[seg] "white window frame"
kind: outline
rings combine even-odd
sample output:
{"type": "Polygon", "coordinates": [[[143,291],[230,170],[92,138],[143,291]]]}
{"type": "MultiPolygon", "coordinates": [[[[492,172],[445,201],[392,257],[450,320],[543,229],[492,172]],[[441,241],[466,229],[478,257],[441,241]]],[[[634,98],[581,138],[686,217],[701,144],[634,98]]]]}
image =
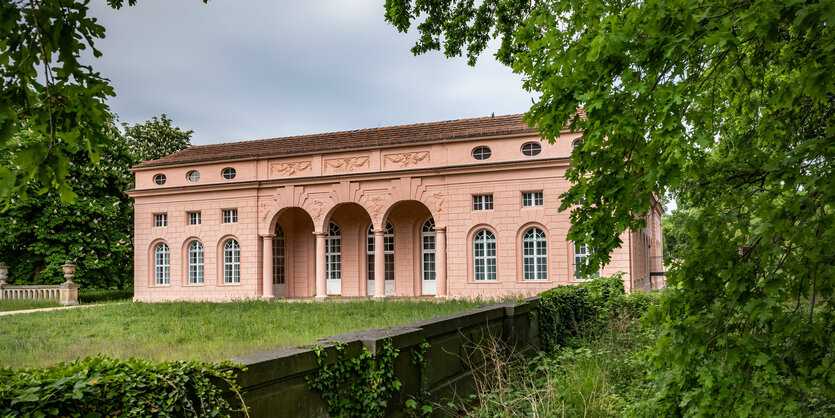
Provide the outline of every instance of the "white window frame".
{"type": "Polygon", "coordinates": [[[166,227],[168,226],[167,217],[167,213],[163,213],[159,214],[154,214],[154,226],[157,227],[166,227]]]}
{"type": "Polygon", "coordinates": [[[547,271],[547,238],[544,232],[537,227],[531,227],[524,232],[522,240],[523,268],[523,280],[547,280],[548,276],[547,271]]]}
{"type": "Polygon", "coordinates": [[[189,284],[193,285],[204,284],[204,248],[201,242],[195,240],[188,245],[188,264],[189,284]]]}
{"type": "Polygon", "coordinates": [[[234,239],[229,239],[224,243],[223,256],[223,272],[224,284],[240,284],[240,244],[234,239]]]}
{"type": "Polygon", "coordinates": [[[190,226],[201,225],[202,223],[202,215],[200,211],[197,211],[193,212],[188,212],[188,223],[190,226]]]}
{"type": "Polygon", "coordinates": [[[199,182],[201,176],[199,171],[195,170],[192,170],[187,173],[187,177],[186,175],[188,181],[194,183],[199,182]]]}
{"type": "Polygon", "coordinates": [[[540,207],[544,206],[544,193],[541,191],[534,192],[522,192],[522,207],[540,207]]]}
{"type": "Polygon", "coordinates": [[[480,211],[493,210],[494,205],[493,202],[493,194],[481,194],[472,196],[473,206],[473,211],[480,211]]]}
{"type": "Polygon", "coordinates": [[[167,178],[165,174],[159,173],[160,174],[156,174],[153,178],[153,180],[156,185],[160,185],[160,186],[165,184],[167,180],[167,178]]]}
{"type": "Polygon", "coordinates": [[[523,155],[530,157],[535,156],[540,154],[542,150],[541,144],[536,142],[528,142],[523,144],[520,150],[523,155]]]}
{"type": "Polygon", "coordinates": [[[437,246],[434,218],[429,218],[422,227],[421,240],[422,280],[436,280],[436,244],[437,246]]]}
{"type": "Polygon", "coordinates": [[[225,224],[238,223],[238,213],[237,209],[223,209],[222,212],[222,223],[225,224]]]}
{"type": "Polygon", "coordinates": [[[473,237],[473,279],[476,281],[497,281],[497,247],[496,238],[492,231],[485,229],[480,229],[473,237]]]}
{"type": "Polygon", "coordinates": [[[285,269],[285,243],[286,245],[284,229],[280,225],[276,224],[275,236],[273,238],[273,284],[284,284],[286,280],[285,269]]]}
{"type": "Polygon", "coordinates": [[[487,146],[477,146],[471,151],[471,155],[475,160],[482,161],[489,159],[492,155],[492,150],[487,146]]]}
{"type": "Polygon", "coordinates": [[[596,278],[600,276],[600,269],[590,277],[584,277],[580,276],[577,266],[582,264],[586,264],[589,256],[592,252],[585,243],[575,243],[571,246],[574,248],[574,261],[573,265],[574,269],[573,276],[574,280],[582,281],[596,278]]]}
{"type": "Polygon", "coordinates": [[[170,249],[166,243],[163,242],[156,245],[154,250],[155,260],[155,285],[170,285],[170,249]]]}
{"type": "Polygon", "coordinates": [[[226,180],[231,180],[235,178],[237,174],[236,169],[232,167],[227,167],[223,169],[222,170],[222,178],[226,180]]]}
{"type": "Polygon", "coordinates": [[[328,234],[326,237],[326,279],[331,280],[341,280],[341,231],[337,224],[331,222],[329,225],[328,234]]]}

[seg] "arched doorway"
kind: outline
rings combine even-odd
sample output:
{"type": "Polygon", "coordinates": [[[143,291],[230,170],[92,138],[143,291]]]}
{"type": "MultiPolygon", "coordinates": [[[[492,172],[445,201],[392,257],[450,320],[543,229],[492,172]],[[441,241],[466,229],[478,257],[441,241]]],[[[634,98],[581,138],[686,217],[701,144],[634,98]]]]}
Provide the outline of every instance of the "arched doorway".
{"type": "Polygon", "coordinates": [[[313,234],[314,228],[313,220],[305,210],[299,207],[290,207],[280,210],[274,219],[270,238],[265,238],[264,269],[265,280],[264,284],[272,283],[273,296],[278,297],[310,297],[315,295],[315,241],[313,234]]]}
{"type": "Polygon", "coordinates": [[[385,215],[385,220],[391,224],[396,232],[393,236],[393,244],[396,255],[394,273],[394,295],[402,296],[435,295],[437,290],[435,285],[436,271],[435,261],[436,253],[436,240],[433,215],[429,209],[424,203],[414,200],[403,200],[392,205],[385,215]]]}
{"type": "Polygon", "coordinates": [[[325,267],[326,291],[327,295],[356,296],[363,296],[367,295],[366,284],[366,233],[372,220],[363,206],[353,202],[345,202],[334,206],[324,219],[323,231],[325,235],[325,267]]]}

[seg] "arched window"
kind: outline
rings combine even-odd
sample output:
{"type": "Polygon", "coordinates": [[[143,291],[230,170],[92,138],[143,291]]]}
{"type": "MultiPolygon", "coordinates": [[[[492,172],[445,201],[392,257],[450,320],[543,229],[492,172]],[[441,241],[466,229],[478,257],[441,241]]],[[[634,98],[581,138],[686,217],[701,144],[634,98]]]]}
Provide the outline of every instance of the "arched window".
{"type": "MultiPolygon", "coordinates": [[[[384,236],[384,254],[385,276],[385,280],[394,280],[394,230],[391,224],[387,221],[384,236]]],[[[374,275],[375,271],[374,266],[374,256],[375,252],[374,241],[373,225],[368,228],[367,251],[367,280],[374,280],[374,275]]]]}
{"type": "Polygon", "coordinates": [[[428,281],[435,280],[436,272],[435,262],[436,254],[436,241],[435,224],[433,218],[429,218],[423,225],[421,234],[422,240],[422,272],[423,280],[428,281]]]}
{"type": "Polygon", "coordinates": [[[228,284],[233,283],[240,283],[240,248],[238,242],[233,239],[229,239],[224,245],[224,283],[228,284]]]}
{"type": "Polygon", "coordinates": [[[188,260],[189,284],[203,284],[204,280],[204,252],[203,245],[198,241],[193,241],[188,247],[188,260]]]}
{"type": "Polygon", "coordinates": [[[276,224],[275,235],[273,239],[273,284],[285,284],[285,234],[283,228],[278,224],[276,224]]]}
{"type": "Polygon", "coordinates": [[[168,285],[170,282],[170,254],[169,247],[164,243],[160,243],[155,248],[155,285],[168,285]]]}
{"type": "Polygon", "coordinates": [[[592,251],[587,247],[585,243],[574,243],[574,278],[577,280],[582,280],[586,279],[599,277],[599,270],[590,276],[585,276],[581,274],[578,267],[587,264],[588,260],[588,256],[592,254],[592,251]]]}
{"type": "Polygon", "coordinates": [[[327,237],[326,238],[326,278],[329,280],[341,280],[341,240],[340,229],[336,224],[330,223],[327,237]]]}
{"type": "Polygon", "coordinates": [[[538,228],[530,228],[524,234],[522,239],[523,253],[523,278],[526,280],[547,280],[547,244],[546,237],[543,231],[538,228]]]}
{"type": "Polygon", "coordinates": [[[474,256],[474,280],[480,281],[491,280],[496,280],[496,240],[494,235],[490,230],[483,229],[476,233],[473,240],[474,256]]]}

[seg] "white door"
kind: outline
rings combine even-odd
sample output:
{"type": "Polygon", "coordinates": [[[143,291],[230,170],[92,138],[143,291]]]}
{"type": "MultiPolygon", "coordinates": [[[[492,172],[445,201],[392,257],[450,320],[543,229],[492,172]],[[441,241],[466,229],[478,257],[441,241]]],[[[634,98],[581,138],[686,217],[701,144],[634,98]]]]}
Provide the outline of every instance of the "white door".
{"type": "Polygon", "coordinates": [[[436,237],[434,227],[434,221],[431,217],[423,226],[421,236],[421,249],[422,267],[421,271],[422,279],[422,295],[436,295],[436,266],[435,262],[436,252],[436,237]]]}
{"type": "Polygon", "coordinates": [[[282,227],[277,224],[275,234],[272,245],[273,251],[273,288],[275,297],[281,298],[286,296],[286,283],[285,268],[286,264],[285,253],[285,235],[282,227]]]}
{"type": "Polygon", "coordinates": [[[335,223],[330,223],[329,232],[326,241],[326,265],[327,295],[341,295],[341,239],[339,227],[335,223]]]}

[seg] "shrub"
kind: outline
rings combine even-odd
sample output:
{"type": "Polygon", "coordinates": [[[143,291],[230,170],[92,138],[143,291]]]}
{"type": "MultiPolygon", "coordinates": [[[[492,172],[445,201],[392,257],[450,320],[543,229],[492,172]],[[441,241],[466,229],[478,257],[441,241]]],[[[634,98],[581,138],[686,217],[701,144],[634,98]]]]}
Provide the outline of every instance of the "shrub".
{"type": "Polygon", "coordinates": [[[632,302],[623,302],[626,298],[620,274],[610,277],[600,278],[572,286],[559,286],[540,294],[539,311],[540,334],[541,344],[546,351],[551,351],[557,346],[569,344],[572,340],[583,336],[584,330],[590,326],[600,326],[606,323],[615,312],[625,306],[631,306],[632,302]]]}
{"type": "Polygon", "coordinates": [[[84,304],[109,301],[124,300],[132,300],[134,293],[132,288],[124,289],[82,289],[79,290],[79,302],[84,304]]]}
{"type": "Polygon", "coordinates": [[[233,411],[228,402],[222,397],[224,390],[214,383],[227,386],[240,397],[240,392],[235,380],[237,370],[231,363],[169,362],[155,364],[139,359],[122,360],[97,356],[40,369],[21,369],[15,372],[10,369],[0,369],[0,415],[7,417],[75,416],[94,417],[123,415],[128,416],[229,416],[233,411]]]}

